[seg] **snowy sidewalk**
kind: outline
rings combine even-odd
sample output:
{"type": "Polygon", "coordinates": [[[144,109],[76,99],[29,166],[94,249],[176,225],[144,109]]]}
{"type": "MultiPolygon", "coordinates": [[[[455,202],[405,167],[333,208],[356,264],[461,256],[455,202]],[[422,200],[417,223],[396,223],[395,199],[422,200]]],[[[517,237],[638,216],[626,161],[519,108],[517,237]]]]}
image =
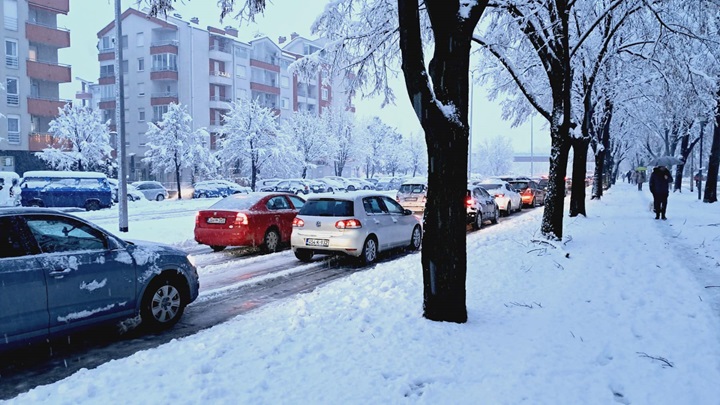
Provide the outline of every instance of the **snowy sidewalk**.
{"type": "Polygon", "coordinates": [[[648,208],[650,193],[620,182],[607,192],[601,201],[587,201],[588,218],[565,218],[565,243],[558,249],[537,241],[542,207],[468,234],[467,324],[430,323],[422,317],[422,284],[419,253],[357,273],[310,293],[265,307],[189,337],[106,364],[94,370],[83,370],[64,380],[20,395],[8,403],[59,404],[134,402],[144,404],[330,404],[413,404],[418,403],[473,404],[717,404],[720,400],[720,312],[713,308],[718,288],[705,288],[720,272],[718,261],[720,205],[694,202],[690,193],[669,196],[668,221],[656,221],[648,208]]]}

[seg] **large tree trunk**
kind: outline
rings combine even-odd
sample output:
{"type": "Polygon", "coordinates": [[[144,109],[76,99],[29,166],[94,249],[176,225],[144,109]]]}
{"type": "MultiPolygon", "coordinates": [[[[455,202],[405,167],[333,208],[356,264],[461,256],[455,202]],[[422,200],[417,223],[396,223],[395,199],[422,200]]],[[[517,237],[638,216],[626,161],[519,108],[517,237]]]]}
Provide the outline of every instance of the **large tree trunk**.
{"type": "Polygon", "coordinates": [[[716,112],[711,149],[708,164],[707,179],[704,192],[703,202],[708,203],[712,203],[717,202],[717,191],[718,173],[720,166],[720,112],[716,112]]]}
{"type": "Polygon", "coordinates": [[[589,141],[587,137],[581,138],[572,138],[571,143],[573,150],[573,169],[572,178],[571,197],[569,211],[569,216],[574,217],[580,215],[587,216],[585,208],[585,201],[586,195],[585,184],[587,156],[589,141]]]}
{"type": "Polygon", "coordinates": [[[543,217],[541,225],[541,231],[546,237],[558,240],[562,240],[563,224],[565,189],[565,179],[567,172],[567,167],[570,145],[568,141],[568,131],[563,131],[559,126],[551,126],[551,154],[549,171],[548,186],[547,203],[544,209],[543,217]]]}
{"type": "Polygon", "coordinates": [[[418,0],[398,0],[402,68],[410,100],[424,130],[428,151],[428,199],[425,212],[422,258],[424,295],[424,317],[433,320],[463,323],[467,321],[466,296],[466,210],[464,205],[467,183],[468,127],[469,61],[471,36],[487,2],[474,6],[466,18],[459,18],[459,2],[448,2],[444,0],[429,0],[424,3],[432,25],[434,37],[434,54],[426,74],[421,36],[418,0]]]}
{"type": "MultiPolygon", "coordinates": [[[[681,191],[683,175],[685,167],[685,163],[676,166],[676,172],[674,180],[673,191],[681,191]]],[[[681,157],[685,162],[691,150],[689,139],[690,135],[688,131],[682,138],[681,143],[681,157]]]]}
{"type": "Polygon", "coordinates": [[[175,166],[175,172],[176,182],[178,194],[178,201],[182,200],[181,187],[181,169],[180,164],[176,163],[175,166]]]}

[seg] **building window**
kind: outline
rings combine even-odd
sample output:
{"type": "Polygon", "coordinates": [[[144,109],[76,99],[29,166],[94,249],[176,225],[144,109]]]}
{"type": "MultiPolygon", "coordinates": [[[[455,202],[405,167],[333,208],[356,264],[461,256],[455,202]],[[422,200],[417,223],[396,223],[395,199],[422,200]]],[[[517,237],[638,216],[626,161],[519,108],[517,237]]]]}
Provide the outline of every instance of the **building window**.
{"type": "Polygon", "coordinates": [[[144,46],[144,33],[142,32],[140,32],[136,34],[136,45],[137,47],[141,47],[144,46]]]}
{"type": "Polygon", "coordinates": [[[168,105],[155,105],[157,106],[153,106],[153,121],[156,122],[162,121],[163,116],[168,110],[168,105]]]}
{"type": "Polygon", "coordinates": [[[144,133],[139,133],[137,138],[139,142],[139,146],[141,147],[145,147],[146,145],[146,134],[144,133]]]}
{"type": "Polygon", "coordinates": [[[236,66],[236,76],[239,78],[245,79],[247,75],[246,74],[246,66],[244,65],[239,64],[237,65],[236,66]]]}
{"type": "Polygon", "coordinates": [[[289,86],[289,77],[285,76],[281,76],[281,84],[283,88],[288,88],[289,86]]]}
{"type": "Polygon", "coordinates": [[[123,35],[121,38],[121,42],[123,50],[128,48],[128,37],[127,35],[123,35]]]}
{"type": "Polygon", "coordinates": [[[138,83],[138,97],[144,97],[145,95],[145,87],[144,83],[138,83]]]}
{"type": "Polygon", "coordinates": [[[129,67],[129,61],[127,60],[123,60],[122,63],[122,74],[125,75],[128,73],[129,67]]]}
{"type": "Polygon", "coordinates": [[[107,85],[100,85],[100,97],[101,101],[105,101],[114,100],[116,96],[115,93],[115,86],[114,84],[111,84],[107,85]]]}
{"type": "Polygon", "coordinates": [[[281,100],[281,108],[284,109],[289,109],[289,98],[283,97],[281,100]]]}
{"type": "Polygon", "coordinates": [[[20,117],[15,115],[7,115],[7,128],[8,136],[7,140],[9,144],[20,144],[20,117]]]}
{"type": "Polygon", "coordinates": [[[153,55],[152,66],[152,71],[177,71],[177,55],[171,54],[165,53],[167,54],[157,54],[153,55]]]}
{"type": "Polygon", "coordinates": [[[4,0],[4,25],[7,30],[18,31],[18,5],[17,0],[4,0]]]}
{"type": "Polygon", "coordinates": [[[146,121],[145,110],[145,109],[141,107],[142,108],[138,108],[138,121],[142,122],[146,121]]]}
{"type": "Polygon", "coordinates": [[[18,67],[18,42],[15,40],[6,39],[5,42],[6,47],[5,51],[6,57],[6,61],[5,63],[7,67],[17,69],[18,67]]]}
{"type": "Polygon", "coordinates": [[[12,77],[7,77],[6,82],[7,104],[11,106],[19,106],[19,84],[18,86],[19,79],[12,77]]]}
{"type": "Polygon", "coordinates": [[[137,61],[137,68],[138,72],[140,72],[144,71],[144,58],[138,58],[137,61]]]}
{"type": "Polygon", "coordinates": [[[328,99],[329,92],[327,88],[322,88],[322,95],[321,93],[322,100],[327,101],[328,99]]]}
{"type": "Polygon", "coordinates": [[[100,52],[105,52],[110,51],[114,49],[114,37],[110,36],[106,36],[101,39],[100,48],[100,52]]]}
{"type": "Polygon", "coordinates": [[[114,76],[114,67],[113,63],[108,65],[101,65],[100,68],[100,76],[101,78],[114,76]]]}
{"type": "Polygon", "coordinates": [[[235,56],[240,58],[244,58],[247,59],[248,57],[248,53],[246,49],[241,47],[235,47],[235,56]]]}

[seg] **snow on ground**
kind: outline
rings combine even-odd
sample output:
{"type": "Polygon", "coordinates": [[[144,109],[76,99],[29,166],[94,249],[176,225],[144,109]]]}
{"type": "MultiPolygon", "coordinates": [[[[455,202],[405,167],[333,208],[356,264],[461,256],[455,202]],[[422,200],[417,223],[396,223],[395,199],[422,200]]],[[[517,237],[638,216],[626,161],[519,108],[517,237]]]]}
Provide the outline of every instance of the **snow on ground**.
{"type": "MultiPolygon", "coordinates": [[[[45,404],[116,403],[132,397],[132,402],[154,404],[240,403],[249,404],[313,403],[374,404],[416,403],[488,404],[717,404],[720,397],[720,257],[720,204],[702,204],[688,191],[670,194],[667,221],[655,220],[649,208],[650,192],[622,183],[608,190],[601,201],[587,201],[588,217],[565,218],[565,241],[554,246],[539,241],[540,208],[468,235],[467,306],[470,320],[465,324],[439,323],[422,319],[422,280],[419,254],[409,255],[327,285],[311,293],[272,304],[199,333],[89,370],[83,370],[55,384],[39,387],[6,402],[13,404],[45,404]]],[[[167,223],[161,228],[153,225],[158,241],[171,241],[188,227],[167,223]]]]}

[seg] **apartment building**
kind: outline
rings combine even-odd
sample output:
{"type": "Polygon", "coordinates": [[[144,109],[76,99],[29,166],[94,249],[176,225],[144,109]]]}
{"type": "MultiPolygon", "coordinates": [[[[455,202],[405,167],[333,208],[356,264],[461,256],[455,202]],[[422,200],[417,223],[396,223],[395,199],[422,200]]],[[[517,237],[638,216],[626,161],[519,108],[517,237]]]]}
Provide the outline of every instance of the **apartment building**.
{"type": "Polygon", "coordinates": [[[16,171],[21,174],[28,170],[43,169],[47,167],[32,154],[50,145],[57,145],[56,140],[48,133],[50,121],[58,115],[58,108],[71,101],[59,99],[59,84],[71,82],[71,66],[61,64],[58,59],[58,49],[70,47],[70,31],[57,26],[57,14],[66,15],[69,11],[69,0],[3,0],[1,34],[5,49],[5,61],[0,67],[0,73],[4,79],[4,90],[0,94],[0,170],[16,171]]]}
{"type": "MultiPolygon", "coordinates": [[[[129,180],[147,179],[151,177],[149,167],[141,161],[146,150],[148,122],[159,122],[171,102],[187,105],[195,128],[206,127],[210,133],[206,147],[215,149],[218,134],[223,124],[222,116],[228,112],[232,101],[246,97],[258,99],[262,105],[274,109],[281,119],[289,119],[294,111],[305,110],[318,114],[334,100],[348,97],[344,91],[333,90],[334,86],[325,82],[320,74],[311,81],[302,81],[288,73],[288,66],[298,58],[318,48],[318,43],[293,34],[289,43],[283,38],[277,43],[266,36],[241,42],[238,31],[232,27],[218,28],[210,26],[202,27],[197,17],[186,21],[178,14],[164,18],[147,18],[146,13],[130,8],[121,15],[123,38],[119,41],[123,48],[123,62],[125,109],[125,133],[129,180]]],[[[115,77],[114,66],[115,28],[112,22],[98,32],[99,89],[100,99],[98,104],[106,119],[115,120],[115,77]]],[[[349,108],[355,108],[348,102],[342,101],[349,108]]]]}

